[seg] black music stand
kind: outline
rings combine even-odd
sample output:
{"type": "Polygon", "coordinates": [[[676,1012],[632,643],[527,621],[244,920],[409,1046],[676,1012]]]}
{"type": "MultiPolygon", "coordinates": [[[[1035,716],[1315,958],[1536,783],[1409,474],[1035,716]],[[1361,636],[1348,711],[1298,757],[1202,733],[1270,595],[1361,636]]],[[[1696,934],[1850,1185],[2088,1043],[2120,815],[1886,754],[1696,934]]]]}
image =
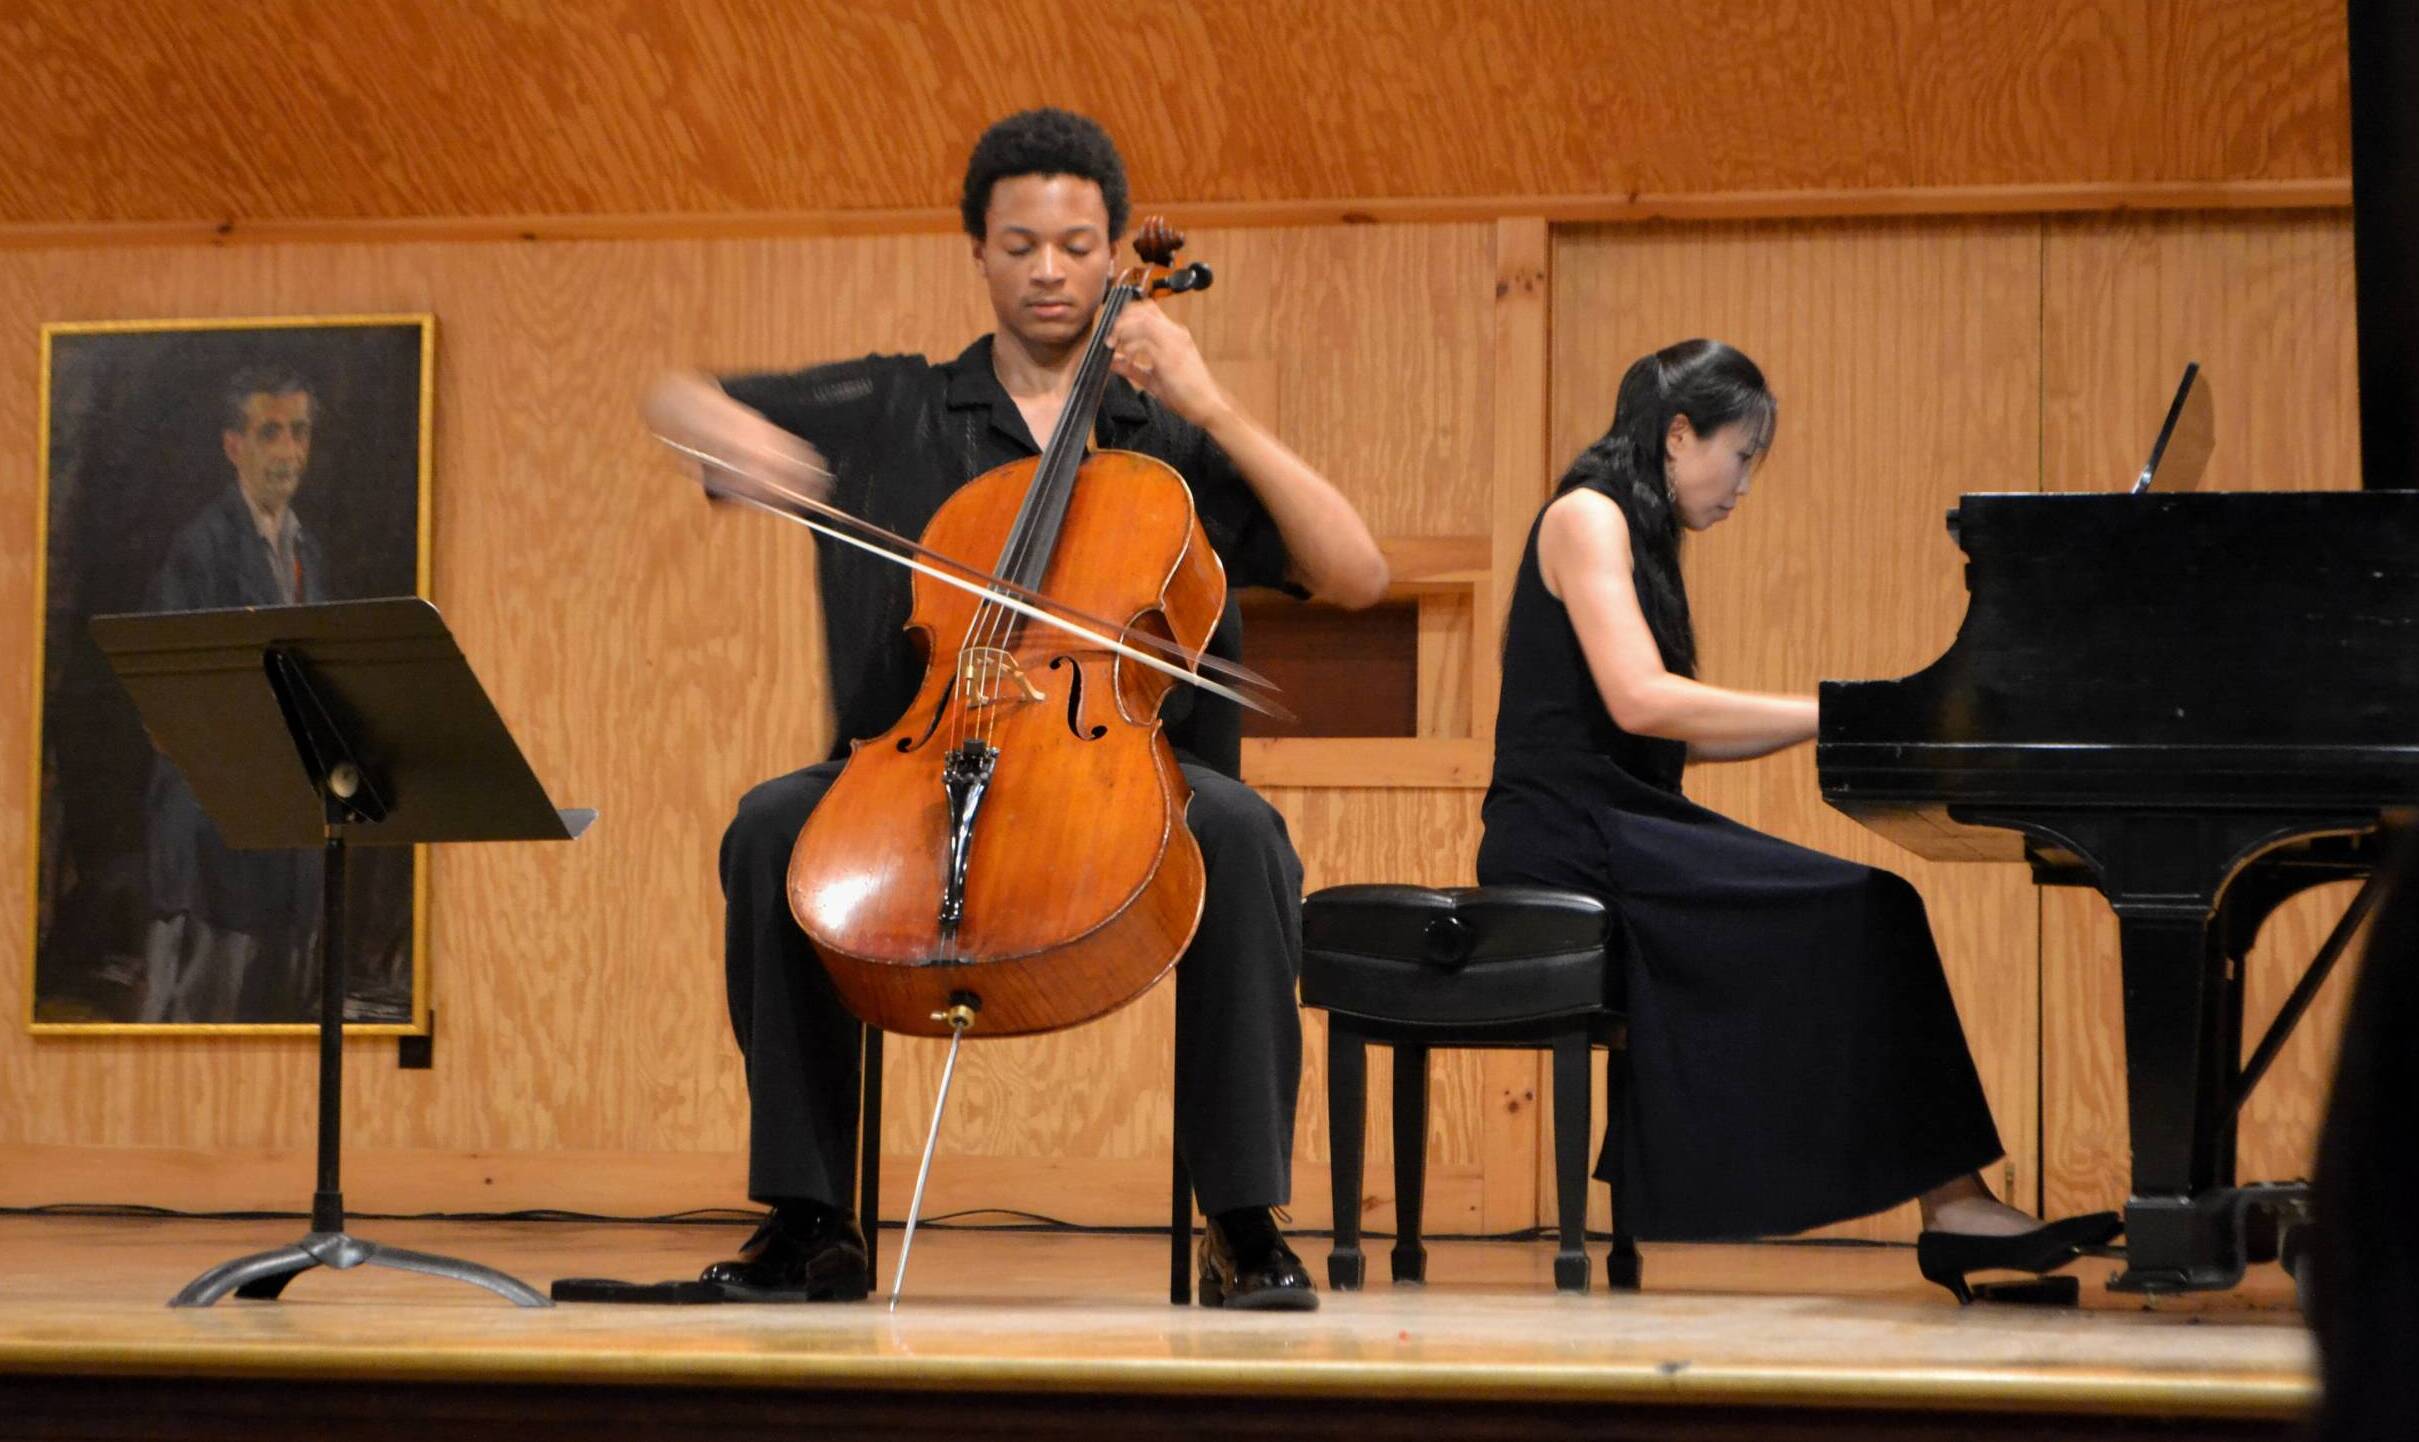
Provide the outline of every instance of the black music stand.
{"type": "Polygon", "coordinates": [[[241,849],[323,847],[318,1167],[309,1234],[294,1245],[231,1260],[198,1276],[169,1305],[206,1307],[227,1294],[274,1300],[293,1276],[312,1267],[384,1266],[483,1285],[522,1306],[549,1307],[547,1298],[513,1277],[475,1263],[375,1244],[346,1234],[339,1177],[345,953],[341,945],[346,846],[462,841],[569,840],[585,830],[595,812],[553,808],[434,608],[422,599],[408,597],[304,606],[96,617],[90,631],[135,703],[157,747],[179,767],[227,844],[241,849]]]}

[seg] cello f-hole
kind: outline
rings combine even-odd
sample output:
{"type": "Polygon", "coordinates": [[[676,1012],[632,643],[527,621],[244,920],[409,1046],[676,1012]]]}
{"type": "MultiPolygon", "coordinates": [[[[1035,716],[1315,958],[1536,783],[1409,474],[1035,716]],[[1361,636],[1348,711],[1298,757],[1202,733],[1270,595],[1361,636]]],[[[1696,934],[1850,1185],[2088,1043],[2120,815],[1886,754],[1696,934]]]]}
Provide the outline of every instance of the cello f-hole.
{"type": "Polygon", "coordinates": [[[928,742],[949,710],[951,700],[956,687],[957,679],[955,674],[945,686],[924,732],[912,739],[902,738],[897,744],[897,750],[902,754],[915,752],[928,742]]]}
{"type": "Polygon", "coordinates": [[[1087,729],[1082,722],[1082,706],[1085,688],[1085,673],[1081,663],[1071,656],[1061,655],[1051,659],[1050,668],[1055,671],[1063,665],[1071,671],[1066,720],[1069,732],[1081,740],[1096,741],[1107,735],[1108,727],[1104,724],[1095,724],[1087,729]]]}

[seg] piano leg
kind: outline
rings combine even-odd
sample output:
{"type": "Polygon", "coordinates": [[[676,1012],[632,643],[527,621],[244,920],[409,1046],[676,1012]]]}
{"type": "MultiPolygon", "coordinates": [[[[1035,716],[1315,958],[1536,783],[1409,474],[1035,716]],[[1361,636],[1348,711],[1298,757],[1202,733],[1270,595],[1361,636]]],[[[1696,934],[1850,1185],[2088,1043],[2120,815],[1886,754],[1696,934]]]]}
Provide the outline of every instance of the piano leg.
{"type": "Polygon", "coordinates": [[[2133,1191],[2126,1208],[2128,1267],[2109,1284],[2114,1290],[2163,1292],[2227,1287],[2239,1280],[2244,1266],[2241,1208],[2231,1189],[2234,1165],[2233,1081],[2240,1053],[2242,979],[2239,966],[2229,965],[2211,910],[2188,906],[2120,907],[2126,1065],[2133,1191]]]}

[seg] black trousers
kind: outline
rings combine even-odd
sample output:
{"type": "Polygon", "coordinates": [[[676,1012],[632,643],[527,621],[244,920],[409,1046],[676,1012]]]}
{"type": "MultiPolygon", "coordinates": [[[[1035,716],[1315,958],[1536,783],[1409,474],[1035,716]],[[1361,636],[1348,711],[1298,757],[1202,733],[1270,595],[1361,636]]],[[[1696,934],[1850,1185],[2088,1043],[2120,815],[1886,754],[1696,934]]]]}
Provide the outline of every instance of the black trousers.
{"type": "MultiPolygon", "coordinates": [[[[1296,991],[1301,959],[1301,868],[1280,815],[1244,783],[1189,761],[1182,768],[1195,793],[1186,817],[1206,863],[1206,896],[1199,929],[1176,969],[1177,1136],[1204,1213],[1287,1202],[1302,1045],[1296,991]]],[[[850,1207],[859,1088],[859,1025],[845,1007],[789,909],[785,877],[796,838],[841,769],[833,761],[768,781],[747,792],[723,840],[721,870],[726,902],[726,970],[730,1016],[746,1065],[751,1107],[749,1192],[758,1201],[797,1198],[850,1207]]]]}

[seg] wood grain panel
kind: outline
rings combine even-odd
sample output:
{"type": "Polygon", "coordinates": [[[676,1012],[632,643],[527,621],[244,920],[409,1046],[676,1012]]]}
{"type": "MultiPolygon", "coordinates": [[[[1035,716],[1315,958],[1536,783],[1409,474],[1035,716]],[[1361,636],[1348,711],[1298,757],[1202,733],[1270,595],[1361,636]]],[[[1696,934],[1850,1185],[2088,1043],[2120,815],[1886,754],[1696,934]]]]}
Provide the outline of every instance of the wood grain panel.
{"type": "MultiPolygon", "coordinates": [[[[647,377],[673,363],[742,371],[878,350],[950,355],[989,321],[960,237],[13,252],[0,259],[0,353],[0,474],[17,543],[0,556],[0,612],[33,615],[35,326],[48,319],[433,310],[439,324],[434,592],[500,710],[559,800],[599,807],[600,823],[573,845],[440,848],[433,858],[430,919],[437,1067],[400,1072],[386,1046],[358,1045],[348,1060],[348,1146],[362,1156],[512,1156],[524,1184],[554,1155],[560,1204],[623,1207],[633,1200],[632,1167],[589,1167],[580,1157],[692,1155],[699,1167],[660,1175],[652,1209],[737,1200],[746,1106],[723,1006],[716,846],[735,801],[754,782],[820,756],[829,740],[809,536],[759,516],[709,510],[642,434],[632,402],[647,377]]],[[[1235,392],[1393,527],[1453,562],[1485,524],[1485,431],[1448,418],[1486,405],[1482,346],[1492,297],[1483,226],[1196,235],[1221,284],[1180,311],[1235,392]],[[1423,307],[1370,304],[1351,283],[1357,275],[1389,276],[1423,307]]],[[[1098,1220],[1151,1221],[1163,1205],[1155,1185],[1110,1189],[1095,1208],[1086,1163],[1140,1179],[1165,1166],[1168,992],[1105,1023],[1050,1039],[975,1047],[947,1137],[982,1201],[1098,1220]]],[[[312,1052],[308,1041],[33,1040],[0,1031],[0,1144],[293,1156],[310,1147],[312,1052]]],[[[1302,804],[1314,875],[1363,879],[1466,862],[1473,794],[1451,789],[1302,804]]],[[[30,713],[19,701],[0,720],[0,876],[25,905],[30,713]]],[[[1440,1183],[1478,1216],[1479,1082],[1452,1072],[1439,1085],[1440,1183]]],[[[934,1058],[906,1044],[894,1051],[891,1150],[912,1161],[934,1058]]],[[[30,694],[30,625],[0,633],[0,684],[30,694]]],[[[22,1015],[23,928],[0,949],[0,1002],[22,1015]]],[[[180,1172],[135,1161],[128,1186],[173,1187],[180,1172]]],[[[47,1200],[32,1176],[0,1180],[7,1201],[47,1200]]],[[[261,1178],[251,1204],[291,1203],[282,1175],[261,1178]]]]}
{"type": "Polygon", "coordinates": [[[1426,789],[1444,788],[1485,789],[1491,773],[1491,741],[1462,738],[1246,738],[1242,749],[1243,778],[1260,787],[1372,787],[1426,789]]]}
{"type": "Polygon", "coordinates": [[[0,223],[948,210],[970,140],[991,117],[1049,101],[1097,113],[1121,137],[1142,195],[1220,202],[1755,192],[2094,182],[2196,182],[2341,177],[2348,170],[2343,23],[2334,0],[2098,0],[1742,3],[1561,0],[1483,7],[1428,0],[1378,7],[1257,0],[1178,0],[1103,27],[1094,8],[1063,0],[1008,7],[941,0],[878,8],[821,0],[558,6],[381,0],[338,6],[267,0],[229,12],[156,0],[18,0],[5,25],[15,82],[0,99],[0,223]]]}
{"type": "MultiPolygon", "coordinates": [[[[2349,210],[2352,190],[2348,176],[2279,180],[2082,182],[1877,188],[1659,192],[1246,202],[1146,201],[1146,208],[1176,206],[1196,226],[1242,229],[1345,225],[1540,222],[1555,225],[1663,221],[1914,218],[2059,215],[2125,212],[2349,210]]],[[[503,215],[436,219],[252,220],[0,224],[0,249],[293,245],[740,239],[956,234],[961,222],[954,207],[902,210],[795,210],[723,214],[503,215]]]]}
{"type": "MultiPolygon", "coordinates": [[[[1758,360],[1781,400],[1779,438],[1738,520],[1689,541],[1686,562],[1705,680],[1753,689],[1808,693],[1819,679],[1901,676],[1946,648],[1963,605],[1959,557],[1939,521],[1960,490],[2029,488],[2036,448],[2038,237],[2028,224],[1959,222],[1849,225],[1684,226],[1574,231],[1558,236],[1554,261],[1554,456],[1562,464],[1605,430],[1620,373],[1638,355],[1693,334],[1724,338],[1758,360]]],[[[2013,1169],[1990,1180],[2021,1205],[2032,1201],[2036,917],[2030,883],[2015,869],[1935,866],[1905,854],[1821,803],[1808,747],[1759,761],[1692,769],[1688,789],[1699,802],[1783,838],[1904,874],[1922,892],[2013,1169]]],[[[1909,1236],[1911,1210],[1845,1227],[1852,1235],[1909,1236]]]]}
{"type": "Polygon", "coordinates": [[[1418,601],[1418,735],[1425,738],[1464,739],[1471,735],[1474,653],[1484,645],[1476,639],[1477,624],[1470,590],[1424,594],[1418,601]]]}
{"type": "Polygon", "coordinates": [[[1393,227],[1340,226],[1258,231],[1200,230],[1192,233],[1186,255],[1211,262],[1218,278],[1212,291],[1175,309],[1219,374],[1245,369],[1266,377],[1265,399],[1238,391],[1238,398],[1312,464],[1346,489],[1375,533],[1392,538],[1442,538],[1484,533],[1487,520],[1486,435],[1473,421],[1486,407],[1493,379],[1481,363],[1495,300],[1485,260],[1489,228],[1476,225],[1393,227]]]}
{"type": "MultiPolygon", "coordinates": [[[[2215,401],[2216,443],[2204,490],[2344,489],[2358,485],[2350,227],[2343,217],[2291,218],[2178,218],[2054,223],[2046,228],[2043,273],[2043,470],[2050,489],[2116,488],[2138,468],[2184,362],[2199,360],[2215,401]]],[[[2115,918],[2093,892],[2044,893],[2043,1116],[2045,1193],[2052,1211],[2068,1212],[2115,1205],[2125,1196],[2130,1157],[2125,1117],[2120,974],[2115,918]]],[[[2347,965],[2332,980],[2245,1113],[2239,1164],[2245,1179],[2306,1177],[2352,971],[2347,965]]],[[[2295,900],[2270,920],[2247,972],[2247,1050],[2349,898],[2344,888],[2330,887],[2295,900]]]]}
{"type": "Polygon", "coordinates": [[[1557,465],[1551,453],[1551,379],[1557,359],[1552,344],[1555,293],[1554,244],[1548,227],[1534,219],[1500,221],[1495,228],[1493,257],[1497,298],[1492,344],[1497,380],[1490,417],[1493,450],[1488,515],[1488,571],[1485,586],[1473,599],[1482,635],[1473,675],[1472,733],[1492,744],[1501,696],[1502,636],[1529,524],[1551,486],[1557,465]]]}

